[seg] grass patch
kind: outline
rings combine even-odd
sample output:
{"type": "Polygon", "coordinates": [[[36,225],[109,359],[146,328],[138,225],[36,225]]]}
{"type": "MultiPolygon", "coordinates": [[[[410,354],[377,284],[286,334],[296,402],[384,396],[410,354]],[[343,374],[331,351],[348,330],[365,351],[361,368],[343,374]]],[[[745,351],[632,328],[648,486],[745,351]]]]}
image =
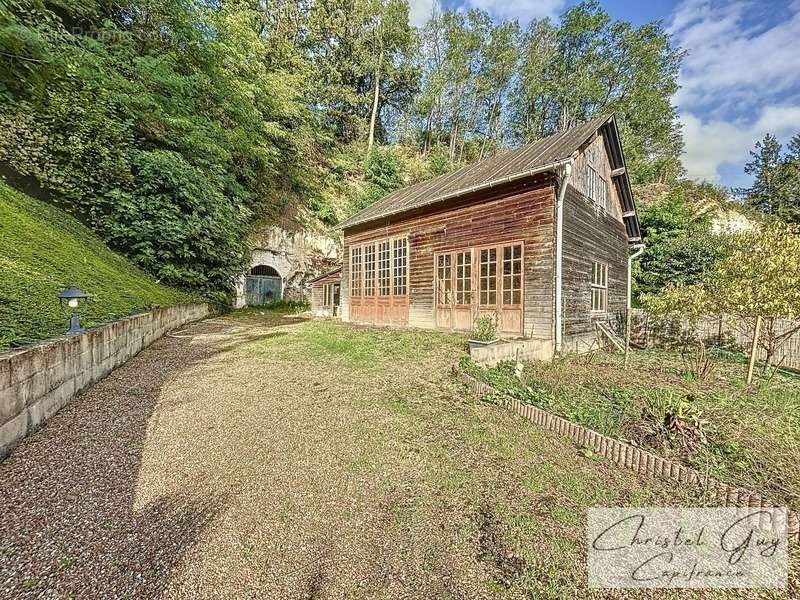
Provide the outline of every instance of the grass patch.
{"type": "Polygon", "coordinates": [[[195,296],[160,284],[153,278],[111,250],[85,226],[61,210],[13,190],[0,182],[0,351],[60,335],[67,329],[68,313],[58,305],[57,294],[71,284],[92,295],[80,312],[82,326],[91,326],[155,307],[195,301],[195,296]]]}
{"type": "Polygon", "coordinates": [[[671,352],[647,350],[635,353],[626,372],[622,367],[620,355],[571,356],[549,363],[527,363],[521,379],[516,378],[513,364],[502,364],[490,369],[481,368],[467,359],[462,360],[462,367],[473,375],[523,402],[538,406],[607,435],[634,442],[670,459],[676,460],[730,483],[763,492],[772,500],[800,508],[800,378],[790,373],[777,373],[770,383],[753,389],[747,389],[739,357],[716,354],[717,367],[707,379],[698,382],[687,373],[680,355],[671,352]]]}

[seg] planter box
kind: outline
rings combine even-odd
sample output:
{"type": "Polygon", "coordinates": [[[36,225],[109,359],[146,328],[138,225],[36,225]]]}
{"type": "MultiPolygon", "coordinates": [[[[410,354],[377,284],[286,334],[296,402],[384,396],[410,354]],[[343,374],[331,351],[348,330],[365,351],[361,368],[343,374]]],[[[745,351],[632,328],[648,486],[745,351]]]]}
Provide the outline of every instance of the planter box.
{"type": "Polygon", "coordinates": [[[499,338],[489,341],[472,340],[468,340],[468,343],[470,351],[477,348],[482,348],[493,345],[499,342],[499,338]]]}

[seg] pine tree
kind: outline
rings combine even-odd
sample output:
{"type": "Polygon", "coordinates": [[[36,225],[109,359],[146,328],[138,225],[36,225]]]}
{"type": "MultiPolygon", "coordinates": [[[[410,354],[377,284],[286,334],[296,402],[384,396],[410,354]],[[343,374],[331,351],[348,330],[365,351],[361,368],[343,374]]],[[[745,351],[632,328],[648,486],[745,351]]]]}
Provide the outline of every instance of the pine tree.
{"type": "Polygon", "coordinates": [[[749,189],[745,190],[747,204],[766,214],[774,214],[778,205],[778,200],[775,195],[778,181],[778,173],[781,162],[781,145],[773,134],[768,133],[762,141],[756,142],[755,149],[750,152],[751,160],[746,164],[744,169],[747,174],[754,176],[754,183],[749,189]]]}

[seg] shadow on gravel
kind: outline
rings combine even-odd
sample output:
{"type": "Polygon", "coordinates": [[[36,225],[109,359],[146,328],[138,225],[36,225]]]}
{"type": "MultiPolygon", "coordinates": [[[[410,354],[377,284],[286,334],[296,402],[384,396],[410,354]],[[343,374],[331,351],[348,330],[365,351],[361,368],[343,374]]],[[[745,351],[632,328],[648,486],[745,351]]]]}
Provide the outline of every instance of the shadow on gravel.
{"type": "MultiPolygon", "coordinates": [[[[74,596],[79,597],[152,597],[160,595],[168,585],[171,574],[186,553],[225,506],[226,497],[202,495],[190,490],[162,497],[138,511],[133,509],[148,423],[163,387],[180,372],[218,351],[211,344],[190,343],[190,338],[168,337],[162,339],[72,401],[40,430],[17,447],[0,467],[0,597],[74,596]]],[[[193,332],[211,333],[225,328],[221,324],[200,323],[193,332]]]]}

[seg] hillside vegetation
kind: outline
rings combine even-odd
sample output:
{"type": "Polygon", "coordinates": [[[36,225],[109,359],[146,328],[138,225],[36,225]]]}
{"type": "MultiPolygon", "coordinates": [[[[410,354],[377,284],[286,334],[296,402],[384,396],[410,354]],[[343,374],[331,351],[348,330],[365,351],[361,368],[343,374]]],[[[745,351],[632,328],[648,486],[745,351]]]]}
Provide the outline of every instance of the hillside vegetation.
{"type": "Polygon", "coordinates": [[[114,319],[155,306],[170,305],[194,300],[191,295],[163,285],[109,249],[86,227],[62,211],[18,192],[0,182],[0,351],[62,334],[67,327],[68,315],[60,306],[56,295],[69,285],[75,285],[92,296],[81,311],[81,321],[84,326],[114,319]]]}
{"type": "Polygon", "coordinates": [[[110,247],[165,283],[215,293],[229,291],[248,263],[247,239],[253,228],[286,223],[301,227],[328,227],[394,189],[485,158],[498,151],[559,131],[602,113],[618,115],[630,171],[637,183],[671,180],[679,173],[680,135],[672,103],[682,55],[660,23],[638,25],[614,19],[594,0],[571,6],[558,20],[534,20],[526,26],[512,20],[493,20],[485,10],[442,10],[421,27],[411,21],[408,0],[349,0],[234,2],[65,0],[57,3],[20,0],[0,8],[0,161],[60,199],[110,247]]]}

